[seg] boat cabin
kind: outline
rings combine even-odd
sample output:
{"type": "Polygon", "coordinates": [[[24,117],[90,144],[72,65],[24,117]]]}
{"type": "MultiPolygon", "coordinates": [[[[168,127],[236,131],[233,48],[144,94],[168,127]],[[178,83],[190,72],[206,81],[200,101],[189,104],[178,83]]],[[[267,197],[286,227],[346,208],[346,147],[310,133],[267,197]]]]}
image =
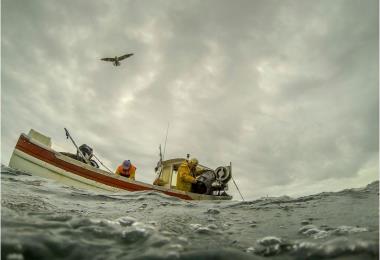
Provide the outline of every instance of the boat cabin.
{"type": "MultiPolygon", "coordinates": [[[[178,170],[180,165],[187,159],[183,158],[176,158],[174,159],[173,159],[162,161],[162,164],[158,163],[157,167],[155,169],[156,174],[156,178],[153,184],[156,185],[166,187],[164,188],[176,189],[177,177],[178,170]]],[[[197,170],[211,170],[210,168],[203,165],[198,164],[197,166],[197,170]]]]}

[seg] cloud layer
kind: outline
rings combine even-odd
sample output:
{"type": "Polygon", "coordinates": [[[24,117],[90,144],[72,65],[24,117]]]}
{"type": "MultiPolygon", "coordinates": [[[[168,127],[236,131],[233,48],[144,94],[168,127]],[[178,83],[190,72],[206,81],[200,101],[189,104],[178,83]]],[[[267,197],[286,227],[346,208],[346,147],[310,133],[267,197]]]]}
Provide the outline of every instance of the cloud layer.
{"type": "MultiPolygon", "coordinates": [[[[70,129],[77,142],[90,144],[109,167],[114,168],[127,157],[137,164],[137,179],[148,182],[153,180],[153,170],[158,158],[158,144],[164,145],[166,129],[169,122],[169,132],[165,158],[183,157],[188,153],[198,158],[201,163],[214,167],[232,162],[235,179],[246,197],[253,198],[265,195],[300,195],[323,190],[335,190],[347,187],[364,185],[378,178],[378,135],[379,129],[378,2],[374,0],[361,2],[348,0],[322,1],[194,1],[21,1],[4,0],[2,4],[2,92],[1,100],[2,118],[2,163],[7,164],[19,134],[33,128],[51,136],[56,149],[73,151],[72,145],[64,139],[63,127],[70,129]],[[136,53],[118,68],[99,60],[103,57],[120,55],[128,52],[136,53]]],[[[231,185],[230,191],[238,198],[236,191],[231,185]]]]}

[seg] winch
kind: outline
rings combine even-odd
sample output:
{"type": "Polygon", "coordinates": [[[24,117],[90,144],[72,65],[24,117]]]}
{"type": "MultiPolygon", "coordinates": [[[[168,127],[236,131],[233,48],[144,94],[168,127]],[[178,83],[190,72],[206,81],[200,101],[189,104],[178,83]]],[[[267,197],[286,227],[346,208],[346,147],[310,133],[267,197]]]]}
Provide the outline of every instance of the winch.
{"type": "Polygon", "coordinates": [[[192,192],[202,194],[211,195],[215,195],[220,194],[227,190],[228,190],[228,183],[232,176],[231,171],[229,166],[220,166],[214,170],[208,169],[204,171],[201,175],[197,177],[197,182],[192,185],[192,192]]]}

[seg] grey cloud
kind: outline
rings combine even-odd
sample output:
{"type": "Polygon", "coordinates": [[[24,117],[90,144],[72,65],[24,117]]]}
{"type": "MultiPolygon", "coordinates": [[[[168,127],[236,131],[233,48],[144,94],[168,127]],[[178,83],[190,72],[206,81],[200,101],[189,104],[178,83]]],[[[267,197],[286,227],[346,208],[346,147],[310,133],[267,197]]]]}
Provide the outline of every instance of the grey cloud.
{"type": "MultiPolygon", "coordinates": [[[[78,141],[92,145],[108,165],[113,168],[125,158],[131,158],[138,166],[138,179],[149,182],[153,179],[153,169],[158,158],[158,144],[164,144],[166,127],[170,123],[166,157],[182,157],[189,153],[198,157],[201,162],[215,167],[232,161],[236,180],[245,194],[251,198],[263,195],[269,190],[280,195],[293,192],[294,187],[305,185],[318,187],[328,179],[334,180],[330,189],[336,189],[336,180],[365,181],[359,174],[363,169],[378,167],[374,158],[378,153],[378,1],[334,1],[190,1],[38,1],[2,1],[2,163],[6,164],[19,133],[34,127],[51,136],[60,147],[73,149],[64,138],[63,127],[70,128],[78,141]],[[101,57],[123,54],[125,52],[136,53],[119,67],[100,61],[101,57]]],[[[237,199],[237,192],[231,186],[231,191],[237,199]]],[[[375,179],[378,173],[370,172],[375,179]]]]}

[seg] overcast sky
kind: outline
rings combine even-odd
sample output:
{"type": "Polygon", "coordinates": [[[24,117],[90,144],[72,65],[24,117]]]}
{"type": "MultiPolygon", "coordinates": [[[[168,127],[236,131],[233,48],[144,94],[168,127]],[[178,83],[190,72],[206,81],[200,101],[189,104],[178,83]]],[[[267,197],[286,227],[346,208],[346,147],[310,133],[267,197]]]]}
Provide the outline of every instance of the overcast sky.
{"type": "MultiPolygon", "coordinates": [[[[296,196],[362,186],[378,179],[379,117],[379,55],[378,0],[322,0],[318,1],[264,0],[135,1],[19,0],[1,0],[1,139],[1,160],[6,166],[20,133],[26,133],[32,128],[52,137],[53,147],[59,151],[75,152],[74,146],[65,137],[63,128],[67,127],[78,144],[85,143],[93,147],[96,155],[112,170],[125,159],[130,159],[137,167],[137,179],[150,183],[154,180],[154,167],[158,159],[159,144],[164,145],[168,123],[170,123],[165,158],[185,157],[188,152],[202,163],[213,168],[232,162],[234,177],[246,198],[254,199],[263,196],[291,195],[296,196]],[[117,67],[99,59],[131,52],[135,54],[117,67]]],[[[240,199],[231,182],[229,192],[240,199]]]]}

